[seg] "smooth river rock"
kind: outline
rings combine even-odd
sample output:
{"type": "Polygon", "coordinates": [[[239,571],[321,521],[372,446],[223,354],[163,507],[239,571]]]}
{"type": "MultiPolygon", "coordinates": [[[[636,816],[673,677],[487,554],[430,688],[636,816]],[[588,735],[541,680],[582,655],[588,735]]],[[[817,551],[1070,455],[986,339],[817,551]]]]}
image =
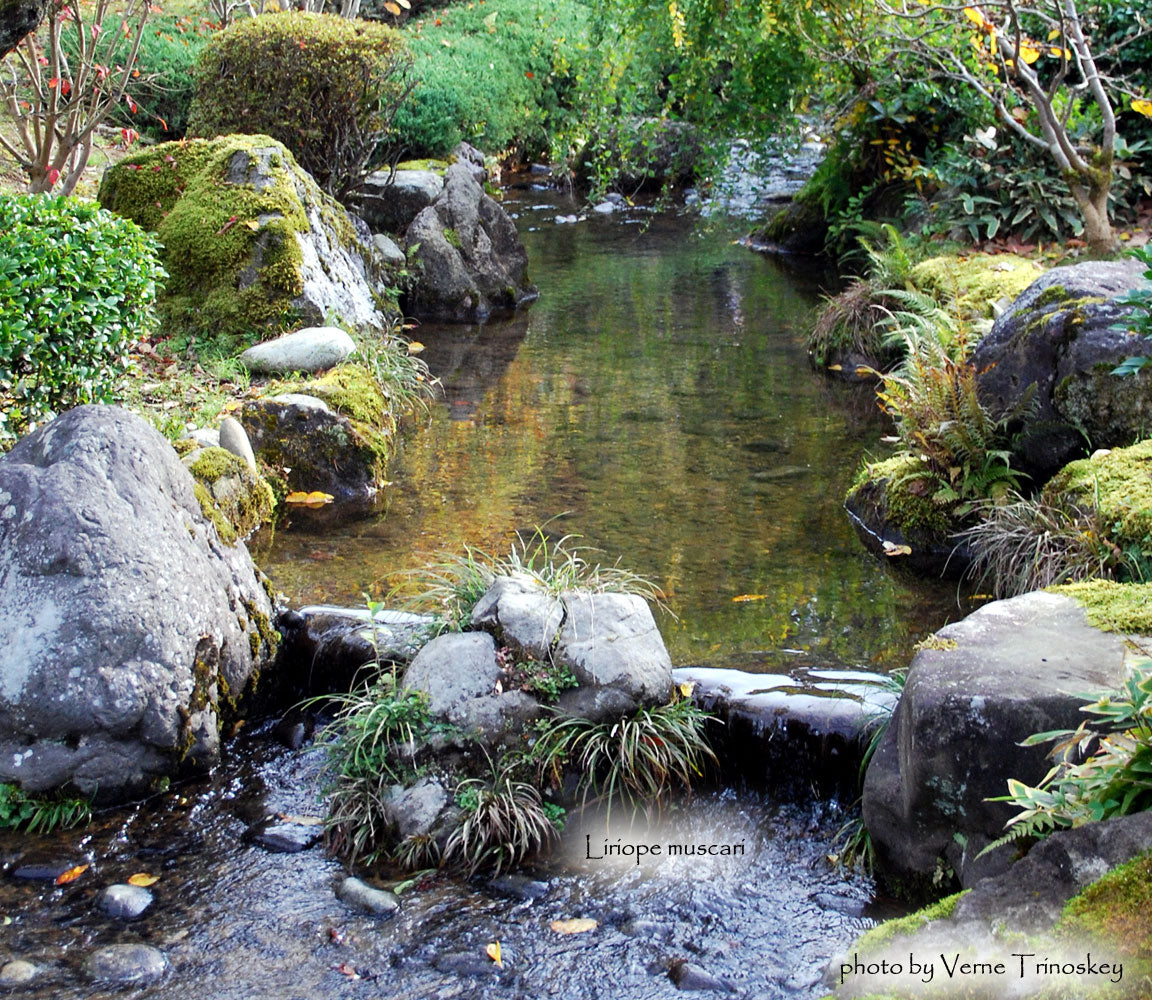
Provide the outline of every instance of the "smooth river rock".
{"type": "Polygon", "coordinates": [[[4,964],[0,969],[0,988],[8,989],[25,985],[33,981],[41,972],[40,967],[31,962],[24,960],[14,960],[4,964]]]}
{"type": "Polygon", "coordinates": [[[385,916],[393,914],[401,908],[399,898],[392,892],[371,887],[356,877],[348,877],[343,880],[336,889],[336,896],[349,906],[371,914],[385,916]]]}
{"type": "Polygon", "coordinates": [[[83,970],[92,980],[125,984],[140,984],[150,982],[162,976],[169,966],[165,955],[154,947],[142,944],[127,943],[110,945],[94,950],[83,962],[83,970]]]}
{"type": "Polygon", "coordinates": [[[16,782],[29,792],[49,792],[65,785],[105,803],[147,793],[157,780],[184,770],[208,768],[219,756],[221,713],[243,696],[253,677],[271,662],[270,599],[243,543],[224,545],[197,498],[193,480],[168,442],[144,420],[116,407],[81,405],[24,437],[0,462],[0,674],[0,781],[16,782]]]}
{"type": "Polygon", "coordinates": [[[109,916],[120,919],[129,920],[139,917],[150,907],[153,901],[153,895],[147,888],[128,884],[114,884],[103,889],[97,897],[96,904],[99,909],[109,916]]]}
{"type": "Polygon", "coordinates": [[[253,346],[240,355],[239,361],[254,374],[279,375],[300,372],[314,373],[334,367],[345,361],[356,349],[355,341],[342,328],[325,326],[305,328],[253,346]]]}
{"type": "Polygon", "coordinates": [[[930,877],[945,856],[966,886],[992,869],[1005,848],[976,863],[975,855],[1001,832],[1016,810],[1007,803],[987,801],[1006,794],[1009,777],[1035,786],[1048,771],[1047,746],[1021,747],[1019,743],[1036,732],[1075,728],[1087,717],[1080,710],[1086,692],[1117,690],[1127,675],[1130,655],[1123,636],[1103,632],[1090,626],[1080,605],[1069,597],[1047,592],[1035,592],[989,604],[936,633],[935,648],[922,648],[913,659],[899,705],[866,773],[863,798],[863,817],[883,870],[898,877],[930,877]]]}

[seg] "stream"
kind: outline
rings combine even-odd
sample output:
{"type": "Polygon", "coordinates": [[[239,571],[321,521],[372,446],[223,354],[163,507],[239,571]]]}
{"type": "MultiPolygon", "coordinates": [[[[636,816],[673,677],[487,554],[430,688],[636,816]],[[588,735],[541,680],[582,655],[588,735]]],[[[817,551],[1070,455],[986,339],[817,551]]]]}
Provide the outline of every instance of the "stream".
{"type": "MultiPolygon", "coordinates": [[[[505,553],[518,531],[573,537],[590,562],[616,563],[654,581],[672,614],[657,617],[674,662],[769,672],[824,668],[888,670],[907,664],[915,641],[967,611],[952,584],[903,580],[864,552],[839,504],[863,455],[886,455],[872,394],[825,381],[806,366],[802,334],[818,298],[818,278],[733,246],[735,231],[687,217],[633,210],[558,224],[581,209],[550,191],[509,189],[504,206],[517,217],[542,298],[511,322],[411,330],[444,393],[406,437],[378,512],[353,521],[305,511],[251,543],[256,560],[293,603],[361,604],[363,594],[386,595],[410,569],[465,546],[505,553]]],[[[507,998],[660,998],[681,995],[674,980],[687,973],[715,977],[739,998],[818,997],[824,964],[884,911],[865,876],[836,869],[826,859],[849,803],[783,800],[769,787],[713,787],[660,816],[651,843],[741,844],[740,856],[666,858],[645,864],[587,856],[604,835],[603,821],[570,828],[555,855],[505,879],[471,881],[429,874],[403,892],[400,914],[388,919],[358,915],[332,894],[345,870],[316,847],[297,853],[270,852],[251,835],[269,816],[286,815],[308,827],[317,813],[321,749],[286,750],[267,721],[253,721],[228,744],[217,771],[134,807],[99,814],[89,827],[39,838],[0,834],[0,962],[27,958],[42,972],[10,996],[80,998],[391,998],[473,997],[482,989],[507,998]],[[143,941],[164,951],[170,971],[150,987],[94,988],[80,968],[93,947],[143,941]],[[153,905],[135,922],[117,922],[94,909],[96,892],[137,872],[155,876],[153,905]],[[50,873],[85,862],[91,867],[66,886],[16,874],[40,864],[50,873]],[[598,926],[583,934],[558,934],[551,921],[590,917],[598,926]],[[501,943],[502,970],[484,952],[495,940],[501,943]]]]}

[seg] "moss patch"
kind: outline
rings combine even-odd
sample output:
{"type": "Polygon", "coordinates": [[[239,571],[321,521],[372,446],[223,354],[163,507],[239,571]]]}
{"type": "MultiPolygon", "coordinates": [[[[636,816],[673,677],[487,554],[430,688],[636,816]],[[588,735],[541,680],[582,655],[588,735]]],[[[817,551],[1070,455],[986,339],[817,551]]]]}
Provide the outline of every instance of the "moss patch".
{"type": "Polygon", "coordinates": [[[243,460],[223,448],[211,447],[191,455],[187,465],[195,481],[195,493],[204,514],[216,526],[218,535],[225,544],[233,544],[239,539],[246,537],[259,525],[271,519],[275,508],[275,498],[269,485],[251,471],[243,460]]]}
{"type": "Polygon", "coordinates": [[[1126,584],[1105,580],[1091,580],[1048,588],[1051,592],[1068,596],[1077,601],[1085,610],[1088,621],[1094,627],[1104,631],[1136,635],[1152,635],[1152,584],[1126,584]]]}
{"type": "Polygon", "coordinates": [[[903,917],[887,921],[865,932],[852,946],[852,950],[862,954],[867,954],[875,951],[898,936],[911,934],[932,921],[948,918],[952,915],[959,901],[969,890],[962,890],[903,917]]]}
{"type": "Polygon", "coordinates": [[[245,343],[283,327],[297,317],[291,302],[302,292],[302,255],[296,235],[310,229],[299,191],[307,191],[334,217],[338,214],[283,146],[267,136],[233,136],[162,144],[128,157],[108,171],[97,195],[102,205],[158,234],[164,246],[163,262],[171,277],[160,304],[166,330],[199,339],[227,338],[245,343]]]}
{"type": "Polygon", "coordinates": [[[870,489],[882,491],[880,518],[896,527],[907,539],[925,538],[941,541],[955,530],[947,505],[938,504],[932,497],[938,488],[937,480],[925,464],[917,458],[907,455],[899,455],[877,463],[866,463],[858,473],[848,495],[849,500],[870,489]]]}
{"type": "Polygon", "coordinates": [[[320,398],[336,411],[378,430],[390,432],[394,429],[394,422],[388,402],[374,377],[367,369],[355,364],[345,364],[333,369],[322,377],[303,384],[298,391],[320,398]]]}
{"type": "Polygon", "coordinates": [[[954,303],[958,312],[968,318],[993,318],[992,304],[1003,298],[1013,300],[1038,278],[1043,270],[1035,261],[1012,254],[974,254],[963,258],[947,255],[928,259],[914,266],[911,273],[912,281],[916,287],[930,294],[943,304],[954,303]]]}
{"type": "Polygon", "coordinates": [[[443,175],[451,164],[456,161],[454,156],[450,160],[434,159],[420,159],[404,161],[397,164],[395,170],[400,171],[414,170],[427,171],[443,175]]]}
{"type": "Polygon", "coordinates": [[[1152,922],[1148,919],[1152,910],[1152,850],[1139,857],[1109,872],[1067,903],[1056,929],[1060,934],[1074,939],[1084,936],[1103,940],[1132,954],[1152,955],[1152,922]]]}

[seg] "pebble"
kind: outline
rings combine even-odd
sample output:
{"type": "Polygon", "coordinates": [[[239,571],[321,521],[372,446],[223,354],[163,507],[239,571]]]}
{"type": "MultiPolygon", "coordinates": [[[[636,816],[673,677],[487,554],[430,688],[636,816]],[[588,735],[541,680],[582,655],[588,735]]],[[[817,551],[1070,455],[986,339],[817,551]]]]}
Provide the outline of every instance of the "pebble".
{"type": "Polygon", "coordinates": [[[391,915],[400,909],[400,903],[398,897],[390,891],[373,888],[357,878],[349,877],[344,879],[336,889],[336,894],[339,899],[348,905],[366,912],[378,915],[391,915]]]}
{"type": "Polygon", "coordinates": [[[23,960],[15,960],[6,963],[0,969],[0,988],[14,987],[26,984],[35,979],[41,970],[36,964],[23,960]]]}
{"type": "Polygon", "coordinates": [[[725,981],[713,976],[701,968],[687,962],[676,962],[670,969],[669,976],[678,989],[684,991],[710,991],[733,992],[735,987],[725,981]]]}
{"type": "Polygon", "coordinates": [[[610,201],[605,201],[595,205],[591,211],[601,214],[611,214],[617,210],[617,205],[610,201]]]}
{"type": "Polygon", "coordinates": [[[254,473],[258,471],[254,454],[249,438],[244,428],[235,418],[229,416],[223,418],[220,424],[218,436],[220,446],[243,460],[254,473]]]}
{"type": "Polygon", "coordinates": [[[71,861],[46,864],[32,864],[19,867],[12,872],[13,878],[35,881],[53,881],[75,865],[71,861]]]}
{"type": "Polygon", "coordinates": [[[153,903],[153,895],[147,888],[126,884],[115,884],[107,887],[100,892],[96,900],[97,907],[107,915],[116,918],[130,920],[139,917],[153,903]]]}
{"type": "Polygon", "coordinates": [[[168,963],[163,953],[157,949],[143,944],[115,944],[96,949],[83,962],[83,970],[93,980],[123,983],[143,983],[159,978],[167,969],[168,963]]]}

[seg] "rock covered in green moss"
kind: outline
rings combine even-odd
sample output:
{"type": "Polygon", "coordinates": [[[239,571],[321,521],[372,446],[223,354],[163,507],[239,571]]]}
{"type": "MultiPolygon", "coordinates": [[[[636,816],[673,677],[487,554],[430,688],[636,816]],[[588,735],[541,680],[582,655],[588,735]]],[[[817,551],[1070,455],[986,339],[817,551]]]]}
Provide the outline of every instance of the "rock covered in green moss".
{"type": "Polygon", "coordinates": [[[997,305],[1002,309],[1024,292],[1043,272],[1043,266],[1030,259],[1012,254],[970,254],[963,257],[945,255],[927,259],[912,267],[911,280],[915,287],[929,294],[943,304],[953,303],[958,313],[969,319],[995,319],[998,314],[997,305]]]}
{"type": "Polygon", "coordinates": [[[383,329],[377,303],[388,291],[382,280],[383,268],[367,230],[316,185],[283,145],[266,136],[232,136],[161,144],[129,156],[106,172],[98,197],[102,205],[160,235],[170,281],[160,304],[166,328],[202,338],[254,339],[293,323],[320,325],[333,319],[363,329],[383,329]]]}
{"type": "Polygon", "coordinates": [[[965,551],[957,550],[952,535],[962,526],[952,513],[954,504],[940,503],[934,497],[941,486],[923,461],[911,455],[899,455],[883,461],[864,464],[845,499],[845,507],[862,542],[873,554],[890,558],[915,571],[937,575],[945,570],[955,575],[962,573],[970,561],[965,551]]]}
{"type": "Polygon", "coordinates": [[[280,479],[289,491],[324,492],[344,501],[363,501],[371,498],[384,481],[387,461],[391,451],[391,434],[360,420],[350,418],[316,396],[303,393],[287,393],[274,397],[252,401],[245,405],[240,418],[258,457],[273,478],[280,479]]]}
{"type": "Polygon", "coordinates": [[[182,460],[196,481],[196,496],[206,517],[213,522],[222,541],[226,544],[233,544],[239,539],[245,539],[258,527],[271,519],[275,509],[276,500],[271,487],[238,456],[223,448],[209,447],[189,453],[182,460]]]}
{"type": "Polygon", "coordinates": [[[1129,333],[1124,322],[1130,310],[1117,301],[1128,292],[1148,285],[1138,260],[1116,262],[1089,262],[1053,269],[1032,283],[998,320],[973,354],[981,399],[995,413],[1010,413],[1022,405],[1028,392],[1033,392],[1032,410],[1023,419],[1021,434],[1014,446],[1014,463],[1040,481],[1091,448],[1128,444],[1152,426],[1152,369],[1121,379],[1110,371],[1130,355],[1144,353],[1143,342],[1129,333]]]}

